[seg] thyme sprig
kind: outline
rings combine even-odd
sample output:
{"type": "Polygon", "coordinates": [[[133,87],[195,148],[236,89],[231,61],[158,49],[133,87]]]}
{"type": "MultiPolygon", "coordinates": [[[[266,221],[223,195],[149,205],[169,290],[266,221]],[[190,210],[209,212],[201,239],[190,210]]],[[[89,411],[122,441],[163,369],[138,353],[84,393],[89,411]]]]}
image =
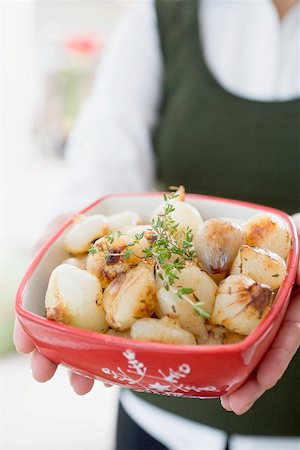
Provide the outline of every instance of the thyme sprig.
{"type": "Polygon", "coordinates": [[[185,300],[193,306],[195,312],[205,318],[209,318],[209,313],[202,308],[204,303],[197,299],[192,288],[186,287],[174,288],[175,281],[179,278],[179,274],[190,260],[190,262],[195,261],[196,255],[193,243],[193,230],[188,226],[184,232],[180,231],[178,225],[173,218],[172,214],[175,209],[172,201],[178,196],[178,192],[173,192],[168,197],[166,193],[162,194],[165,202],[162,212],[155,218],[151,222],[151,230],[155,233],[156,238],[151,248],[151,253],[156,262],[156,273],[163,282],[163,286],[167,291],[172,290],[181,299],[185,300]],[[196,302],[189,298],[187,294],[192,294],[196,302]]]}
{"type": "Polygon", "coordinates": [[[90,245],[89,243],[88,252],[90,255],[94,255],[98,252],[98,248],[92,243],[90,245]]]}
{"type": "MultiPolygon", "coordinates": [[[[114,252],[111,247],[117,237],[123,236],[122,232],[113,233],[105,236],[105,250],[104,254],[107,261],[111,261],[115,257],[121,257],[128,259],[133,255],[137,256],[134,250],[135,246],[140,246],[143,256],[141,259],[147,260],[151,259],[155,261],[156,273],[163,283],[163,287],[168,291],[172,291],[181,299],[188,302],[194,309],[194,311],[205,319],[209,317],[209,313],[202,308],[204,303],[197,298],[192,288],[186,287],[175,288],[174,284],[179,277],[180,272],[182,271],[188,262],[194,262],[196,258],[196,254],[193,243],[193,231],[189,226],[183,231],[179,230],[179,225],[174,219],[172,213],[176,210],[172,201],[179,196],[178,192],[173,192],[168,195],[163,193],[164,204],[160,213],[151,222],[147,231],[135,234],[134,239],[125,247],[124,251],[118,252],[114,252]],[[151,237],[151,242],[148,247],[143,248],[140,241],[145,237],[147,238],[147,232],[151,237]],[[187,295],[192,294],[194,301],[187,295]]],[[[96,246],[92,244],[89,249],[89,253],[93,255],[99,250],[96,246]]]]}

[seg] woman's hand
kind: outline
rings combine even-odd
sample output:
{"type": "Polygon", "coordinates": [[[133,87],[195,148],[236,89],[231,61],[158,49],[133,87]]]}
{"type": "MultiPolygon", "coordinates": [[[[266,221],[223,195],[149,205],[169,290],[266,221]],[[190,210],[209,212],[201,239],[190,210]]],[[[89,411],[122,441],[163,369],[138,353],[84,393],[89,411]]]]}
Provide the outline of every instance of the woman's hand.
{"type": "MultiPolygon", "coordinates": [[[[39,382],[45,382],[51,379],[54,375],[58,365],[44,357],[35,346],[34,344],[22,328],[18,320],[16,318],[14,330],[14,343],[18,352],[23,354],[32,353],[31,366],[33,377],[39,382]]],[[[80,395],[88,393],[92,388],[95,380],[81,376],[73,372],[69,372],[70,383],[75,392],[80,395]]]]}
{"type": "MultiPolygon", "coordinates": [[[[271,346],[256,370],[246,381],[241,387],[231,394],[225,395],[221,398],[221,403],[224,409],[231,411],[239,415],[248,411],[259,397],[267,390],[273,387],[283,375],[296,352],[300,346],[300,288],[296,287],[293,292],[287,312],[283,322],[271,346]]],[[[292,217],[296,224],[299,237],[300,235],[300,212],[292,217]]],[[[300,265],[299,263],[297,274],[296,282],[300,287],[300,265]]]]}
{"type": "MultiPolygon", "coordinates": [[[[57,368],[57,364],[49,360],[42,355],[35,346],[35,345],[24,331],[21,326],[17,318],[15,321],[14,334],[14,338],[13,338],[16,349],[20,354],[32,353],[32,358],[31,365],[33,376],[38,382],[45,382],[52,378],[57,368]]],[[[76,393],[80,395],[86,394],[93,388],[94,380],[79,375],[73,372],[69,372],[70,383],[76,393]]],[[[70,217],[70,214],[60,216],[50,223],[43,235],[39,240],[34,247],[33,252],[34,253],[40,248],[51,234],[70,217]]]]}
{"type": "Polygon", "coordinates": [[[277,383],[284,373],[293,357],[300,345],[300,287],[293,293],[288,310],[282,325],[276,337],[268,351],[259,365],[255,373],[237,390],[231,394],[221,397],[221,404],[226,410],[231,411],[239,415],[244,413],[249,410],[256,400],[267,390],[271,388],[277,383]]]}
{"type": "MultiPolygon", "coordinates": [[[[300,245],[300,212],[294,215],[293,214],[293,219],[296,225],[298,233],[299,241],[299,247],[300,245]]],[[[296,283],[300,288],[300,260],[299,262],[296,279],[296,283]]]]}

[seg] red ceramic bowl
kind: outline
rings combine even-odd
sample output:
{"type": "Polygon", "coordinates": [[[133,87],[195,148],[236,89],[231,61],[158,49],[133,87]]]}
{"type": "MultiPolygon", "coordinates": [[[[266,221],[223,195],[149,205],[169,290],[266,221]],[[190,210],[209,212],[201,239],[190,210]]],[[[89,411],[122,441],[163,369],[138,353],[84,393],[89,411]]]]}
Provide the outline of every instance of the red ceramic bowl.
{"type": "MultiPolygon", "coordinates": [[[[17,293],[15,307],[17,316],[24,330],[32,339],[42,354],[54,362],[63,364],[79,373],[135,390],[176,396],[197,397],[217,397],[234,390],[245,380],[261,359],[273,340],[284,317],[295,278],[299,252],[296,229],[293,222],[289,216],[283,212],[267,207],[233,200],[197,195],[187,195],[187,200],[199,210],[204,220],[213,217],[228,217],[244,220],[259,212],[271,212],[283,217],[290,227],[293,242],[288,261],[288,273],[277,295],[270,312],[252,334],[238,344],[209,346],[177,346],[136,341],[79,329],[49,320],[44,317],[44,299],[50,272],[68,256],[62,245],[64,234],[71,224],[71,220],[58,230],[39,251],[24,276],[17,293]]],[[[102,198],[81,212],[88,214],[100,213],[111,214],[128,209],[138,212],[145,221],[149,219],[149,215],[162,200],[161,194],[128,194],[102,198]]]]}

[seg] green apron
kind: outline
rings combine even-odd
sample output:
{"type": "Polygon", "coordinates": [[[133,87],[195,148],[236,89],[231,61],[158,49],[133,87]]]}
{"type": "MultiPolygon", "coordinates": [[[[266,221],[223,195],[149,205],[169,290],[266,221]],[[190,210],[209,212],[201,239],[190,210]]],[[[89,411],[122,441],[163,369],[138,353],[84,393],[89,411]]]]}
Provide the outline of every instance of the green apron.
{"type": "MultiPolygon", "coordinates": [[[[154,138],[159,182],[164,187],[183,184],[187,191],[246,200],[276,207],[292,213],[300,210],[300,99],[268,102],[248,100],[230,93],[220,85],[207,67],[199,39],[198,4],[197,0],[173,1],[157,0],[156,6],[161,47],[165,65],[164,78],[164,97],[161,107],[161,117],[154,138]]],[[[265,393],[245,415],[237,416],[222,409],[218,399],[205,400],[178,398],[147,394],[135,394],[154,405],[192,420],[233,433],[255,435],[300,435],[300,352],[298,352],[281,381],[272,389],[265,393]]]]}

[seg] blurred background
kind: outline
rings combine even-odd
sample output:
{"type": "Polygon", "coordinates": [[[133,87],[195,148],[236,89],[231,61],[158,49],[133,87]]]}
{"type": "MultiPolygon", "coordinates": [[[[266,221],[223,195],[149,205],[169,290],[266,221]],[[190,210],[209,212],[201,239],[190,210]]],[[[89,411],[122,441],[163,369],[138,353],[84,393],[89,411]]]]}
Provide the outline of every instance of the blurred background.
{"type": "Polygon", "coordinates": [[[0,239],[1,243],[0,284],[0,448],[4,450],[44,449],[73,450],[99,449],[108,450],[113,448],[113,435],[117,394],[117,388],[106,389],[98,383],[93,392],[85,397],[75,396],[68,385],[66,371],[60,368],[56,377],[45,385],[40,385],[32,379],[30,371],[30,358],[16,354],[12,342],[12,331],[14,318],[13,301],[18,284],[29,261],[32,248],[49,221],[49,205],[54,204],[60,192],[65,175],[64,158],[65,144],[81,104],[90,90],[96,68],[118,22],[126,11],[138,0],[57,0],[11,1],[1,0],[0,5],[0,204],[0,239]]]}

